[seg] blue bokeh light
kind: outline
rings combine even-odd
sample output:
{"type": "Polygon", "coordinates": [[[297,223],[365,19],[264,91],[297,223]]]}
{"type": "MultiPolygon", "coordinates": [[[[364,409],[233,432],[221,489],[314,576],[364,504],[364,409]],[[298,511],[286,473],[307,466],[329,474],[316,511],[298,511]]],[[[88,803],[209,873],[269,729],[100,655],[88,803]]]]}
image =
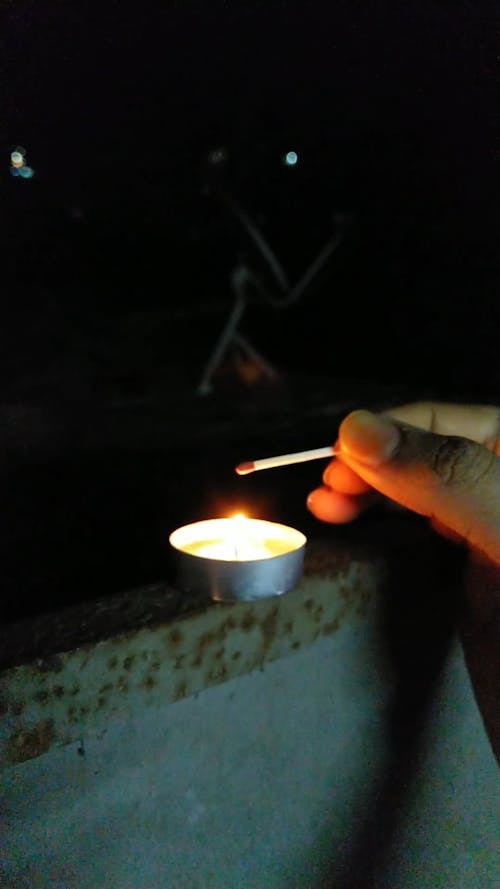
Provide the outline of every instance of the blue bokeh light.
{"type": "Polygon", "coordinates": [[[297,164],[298,160],[298,156],[296,152],[294,151],[289,151],[285,156],[284,161],[287,166],[294,166],[297,164]]]}

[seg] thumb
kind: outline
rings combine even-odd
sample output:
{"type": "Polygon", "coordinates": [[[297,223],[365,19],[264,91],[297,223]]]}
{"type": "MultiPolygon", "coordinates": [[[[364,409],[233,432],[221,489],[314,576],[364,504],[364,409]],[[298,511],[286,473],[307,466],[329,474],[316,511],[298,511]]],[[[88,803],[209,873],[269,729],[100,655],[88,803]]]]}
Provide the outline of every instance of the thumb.
{"type": "Polygon", "coordinates": [[[385,496],[449,529],[500,564],[500,459],[482,445],[461,437],[440,435],[419,429],[387,417],[360,410],[349,414],[342,423],[339,430],[340,458],[365,481],[385,496]]]}

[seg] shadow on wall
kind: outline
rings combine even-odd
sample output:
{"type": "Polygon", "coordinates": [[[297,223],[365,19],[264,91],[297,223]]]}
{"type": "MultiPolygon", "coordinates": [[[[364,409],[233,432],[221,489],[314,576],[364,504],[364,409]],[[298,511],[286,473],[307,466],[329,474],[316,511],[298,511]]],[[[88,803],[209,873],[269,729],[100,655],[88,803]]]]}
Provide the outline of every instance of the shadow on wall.
{"type": "Polygon", "coordinates": [[[397,679],[393,701],[387,716],[389,751],[386,772],[374,792],[371,804],[357,815],[358,828],[342,861],[336,865],[322,885],[322,889],[376,889],[380,884],[377,874],[383,874],[415,783],[419,780],[424,739],[428,733],[430,713],[434,697],[457,627],[465,553],[432,535],[429,529],[429,539],[425,541],[432,555],[416,561],[415,550],[401,553],[391,562],[392,568],[385,591],[382,630],[385,641],[385,654],[397,679]]]}

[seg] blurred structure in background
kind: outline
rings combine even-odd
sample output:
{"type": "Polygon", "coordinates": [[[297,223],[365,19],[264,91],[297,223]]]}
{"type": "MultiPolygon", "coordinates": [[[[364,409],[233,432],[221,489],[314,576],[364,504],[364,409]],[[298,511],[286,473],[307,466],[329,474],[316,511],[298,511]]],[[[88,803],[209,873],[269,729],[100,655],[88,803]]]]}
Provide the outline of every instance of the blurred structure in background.
{"type": "MultiPolygon", "coordinates": [[[[0,218],[0,278],[4,308],[0,330],[0,434],[4,608],[11,611],[92,595],[96,576],[112,591],[162,575],[167,527],[218,501],[218,491],[232,491],[227,469],[248,456],[305,449],[329,441],[343,412],[352,407],[386,405],[414,396],[497,402],[499,387],[498,215],[495,116],[496,31],[478,5],[424,0],[413,8],[376,4],[195,0],[140,10],[135,2],[101,3],[98,19],[81,5],[62,8],[19,0],[2,8],[0,218]],[[165,468],[172,453],[178,456],[175,473],[165,468]]],[[[280,516],[302,505],[309,481],[297,481],[284,492],[256,489],[255,506],[280,516]]]]}

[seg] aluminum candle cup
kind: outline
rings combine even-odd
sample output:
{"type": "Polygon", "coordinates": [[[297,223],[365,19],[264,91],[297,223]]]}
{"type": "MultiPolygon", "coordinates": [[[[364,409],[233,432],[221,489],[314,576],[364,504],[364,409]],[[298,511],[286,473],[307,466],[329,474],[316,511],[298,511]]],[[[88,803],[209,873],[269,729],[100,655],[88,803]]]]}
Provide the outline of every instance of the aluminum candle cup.
{"type": "Polygon", "coordinates": [[[184,592],[205,594],[218,601],[255,600],[281,595],[288,592],[296,585],[302,574],[306,537],[296,529],[276,523],[239,516],[235,517],[202,521],[178,528],[170,536],[169,541],[176,553],[177,569],[177,583],[184,592]]]}

